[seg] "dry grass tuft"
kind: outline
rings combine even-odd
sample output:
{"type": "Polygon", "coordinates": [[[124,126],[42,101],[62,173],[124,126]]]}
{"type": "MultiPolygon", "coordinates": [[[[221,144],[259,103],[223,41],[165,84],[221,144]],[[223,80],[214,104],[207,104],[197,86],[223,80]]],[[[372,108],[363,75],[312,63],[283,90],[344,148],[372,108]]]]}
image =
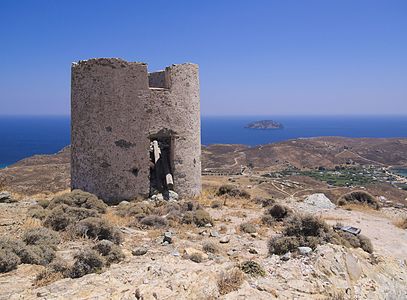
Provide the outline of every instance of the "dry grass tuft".
{"type": "Polygon", "coordinates": [[[211,253],[214,254],[219,252],[220,250],[219,245],[215,243],[212,241],[205,241],[203,245],[203,251],[207,253],[211,253]]]}
{"type": "Polygon", "coordinates": [[[224,201],[220,200],[213,200],[211,203],[211,208],[222,208],[224,204],[224,201]]]}
{"type": "Polygon", "coordinates": [[[22,228],[24,231],[29,229],[38,228],[42,227],[41,220],[34,218],[28,217],[24,222],[22,226],[22,228]]]}
{"type": "Polygon", "coordinates": [[[206,224],[210,224],[213,225],[213,220],[208,212],[204,210],[200,209],[199,209],[195,211],[193,217],[193,221],[198,227],[202,227],[206,225],[206,224]]]}
{"type": "Polygon", "coordinates": [[[132,218],[128,216],[122,216],[115,213],[109,210],[101,217],[111,224],[118,227],[127,226],[131,223],[132,218]]]}
{"type": "Polygon", "coordinates": [[[244,273],[238,268],[234,268],[226,272],[222,272],[219,277],[217,283],[218,288],[219,292],[221,295],[225,295],[240,288],[244,281],[244,273]]]}
{"type": "Polygon", "coordinates": [[[196,263],[201,263],[203,261],[203,257],[201,253],[192,253],[189,257],[190,260],[196,263]]]}
{"type": "Polygon", "coordinates": [[[407,217],[403,217],[405,218],[401,218],[394,222],[395,226],[396,226],[402,229],[407,229],[407,217]]]}
{"type": "Polygon", "coordinates": [[[247,222],[245,223],[240,224],[239,228],[240,230],[241,231],[245,233],[255,233],[257,231],[255,226],[252,224],[247,222]]]}

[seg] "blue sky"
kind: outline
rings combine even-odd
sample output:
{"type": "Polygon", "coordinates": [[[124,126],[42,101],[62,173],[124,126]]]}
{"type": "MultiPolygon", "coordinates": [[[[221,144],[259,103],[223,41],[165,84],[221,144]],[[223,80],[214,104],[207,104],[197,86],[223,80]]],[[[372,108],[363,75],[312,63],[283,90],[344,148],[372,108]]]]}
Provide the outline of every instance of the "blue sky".
{"type": "Polygon", "coordinates": [[[194,62],[200,64],[202,115],[291,115],[306,114],[407,114],[407,0],[345,0],[223,1],[219,0],[197,1],[105,1],[1,0],[0,5],[0,114],[70,114],[70,66],[73,61],[96,57],[119,57],[129,60],[148,62],[150,71],[160,69],[173,63],[194,62]]]}

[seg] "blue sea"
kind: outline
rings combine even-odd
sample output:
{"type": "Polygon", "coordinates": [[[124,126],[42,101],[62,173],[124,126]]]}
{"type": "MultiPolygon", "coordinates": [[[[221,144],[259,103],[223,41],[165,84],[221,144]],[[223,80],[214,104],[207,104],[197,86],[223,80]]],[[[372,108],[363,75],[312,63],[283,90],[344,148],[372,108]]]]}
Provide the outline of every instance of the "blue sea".
{"type": "MultiPolygon", "coordinates": [[[[254,145],[273,143],[290,139],[323,136],[368,137],[407,137],[407,116],[270,116],[264,116],[214,117],[204,116],[201,123],[202,139],[202,144],[207,145],[217,143],[228,143],[254,145]],[[285,128],[268,130],[250,129],[244,128],[249,122],[270,119],[282,123],[285,128]]],[[[68,116],[39,117],[17,116],[0,116],[0,168],[14,163],[23,158],[38,154],[46,154],[55,153],[70,143],[70,120],[68,116]]]]}

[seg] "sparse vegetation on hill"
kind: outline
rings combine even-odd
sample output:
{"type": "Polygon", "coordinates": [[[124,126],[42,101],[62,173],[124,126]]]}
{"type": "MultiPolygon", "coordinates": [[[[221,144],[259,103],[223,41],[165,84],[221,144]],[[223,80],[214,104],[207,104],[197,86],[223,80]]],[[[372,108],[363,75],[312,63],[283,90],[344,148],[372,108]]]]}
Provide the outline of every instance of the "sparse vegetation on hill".
{"type": "MultiPolygon", "coordinates": [[[[383,210],[374,211],[363,206],[324,207],[318,202],[308,201],[311,194],[322,193],[334,201],[358,187],[329,186],[321,181],[300,174],[305,170],[289,165],[301,155],[297,153],[286,155],[286,149],[277,149],[280,153],[269,154],[271,148],[266,145],[261,149],[227,145],[222,148],[233,149],[224,160],[220,158],[218,164],[244,164],[245,155],[237,156],[243,152],[249,156],[254,168],[246,171],[244,175],[203,177],[204,194],[192,200],[167,201],[135,199],[102,209],[91,201],[73,200],[74,196],[63,197],[69,200],[32,201],[43,197],[18,198],[24,201],[2,204],[0,236],[15,236],[5,244],[0,242],[0,272],[10,272],[2,275],[0,298],[8,298],[11,292],[21,298],[31,299],[40,294],[50,298],[57,297],[76,299],[85,293],[90,297],[101,297],[107,293],[111,296],[145,298],[187,298],[212,299],[225,297],[279,298],[283,297],[304,299],[325,297],[327,292],[318,288],[329,281],[333,288],[354,285],[361,288],[352,290],[356,298],[368,298],[374,288],[375,294],[390,298],[400,291],[404,292],[407,278],[398,262],[405,259],[404,247],[406,243],[402,231],[394,226],[407,227],[404,223],[393,221],[404,216],[403,209],[385,205],[396,199],[403,203],[406,193],[390,185],[365,186],[363,190],[380,200],[383,210]],[[251,199],[240,197],[238,192],[217,196],[218,187],[230,182],[238,189],[250,188],[251,199]],[[361,228],[364,235],[355,235],[334,229],[330,225],[338,221],[361,228]],[[259,170],[265,160],[273,161],[269,171],[259,170]],[[174,283],[174,287],[182,282],[183,288],[167,289],[167,282],[174,283]],[[268,245],[270,254],[282,255],[268,257],[263,253],[268,245]],[[271,173],[274,177],[261,177],[265,172],[271,173]],[[383,276],[372,277],[379,269],[383,276]],[[279,156],[287,160],[276,162],[279,156]],[[257,158],[259,152],[268,154],[257,158]],[[280,172],[280,167],[291,171],[280,172]],[[128,252],[134,255],[124,259],[128,252]],[[308,276],[308,270],[312,270],[312,276],[308,276]]],[[[315,172],[333,172],[325,164],[330,164],[319,156],[320,163],[314,166],[315,172]]],[[[289,149],[299,143],[302,150],[313,151],[305,146],[309,142],[295,141],[286,145],[289,149]]],[[[305,164],[317,158],[311,153],[301,157],[305,164]]],[[[333,146],[324,139],[321,148],[328,153],[333,146]]],[[[363,203],[356,199],[345,204],[363,203]]],[[[95,198],[91,196],[79,196],[79,199],[95,198]]],[[[353,165],[356,171],[364,167],[353,165]]]]}
{"type": "Polygon", "coordinates": [[[349,203],[358,204],[365,204],[370,206],[376,209],[380,209],[380,204],[378,200],[373,196],[369,193],[365,191],[353,191],[344,195],[338,200],[338,204],[341,205],[345,205],[349,203]]]}
{"type": "Polygon", "coordinates": [[[248,199],[250,198],[250,194],[246,191],[237,187],[238,186],[230,185],[223,185],[221,186],[220,186],[217,192],[217,195],[220,196],[226,195],[232,197],[236,197],[248,199]]]}

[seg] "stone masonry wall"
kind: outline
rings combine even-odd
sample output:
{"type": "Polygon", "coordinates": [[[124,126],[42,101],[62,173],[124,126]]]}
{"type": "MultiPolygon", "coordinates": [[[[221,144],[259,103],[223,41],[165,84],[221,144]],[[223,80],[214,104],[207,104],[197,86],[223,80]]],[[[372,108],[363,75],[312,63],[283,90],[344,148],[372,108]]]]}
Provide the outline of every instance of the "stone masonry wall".
{"type": "Polygon", "coordinates": [[[148,196],[150,184],[150,158],[149,153],[150,137],[162,132],[171,132],[173,136],[174,165],[174,190],[182,196],[191,196],[199,194],[201,189],[199,83],[198,66],[193,64],[174,65],[149,77],[146,64],[126,61],[119,59],[93,59],[73,64],[72,69],[71,115],[72,121],[71,140],[72,138],[71,184],[73,189],[78,188],[95,194],[109,203],[113,203],[138,196],[148,196]],[[169,88],[156,88],[163,85],[169,88]]]}

